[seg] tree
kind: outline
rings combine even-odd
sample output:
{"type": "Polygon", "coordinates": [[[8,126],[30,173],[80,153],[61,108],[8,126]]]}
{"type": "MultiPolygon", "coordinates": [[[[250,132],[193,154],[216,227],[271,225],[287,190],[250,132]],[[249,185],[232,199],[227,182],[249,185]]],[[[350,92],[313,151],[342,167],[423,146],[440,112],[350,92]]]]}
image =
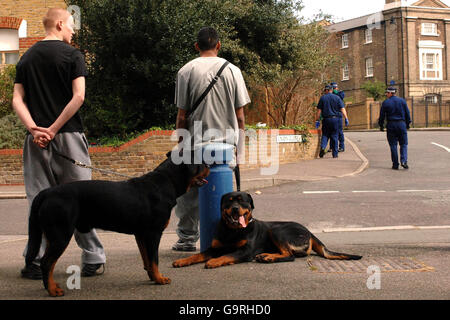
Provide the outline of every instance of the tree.
{"type": "Polygon", "coordinates": [[[292,93],[303,84],[303,80],[318,74],[313,68],[324,63],[321,56],[325,51],[311,43],[310,38],[313,27],[302,27],[295,15],[300,6],[300,1],[291,0],[108,0],[71,0],[70,4],[80,6],[82,27],[74,40],[85,54],[88,67],[86,106],[82,114],[89,136],[96,136],[127,133],[141,130],[154,126],[174,125],[177,111],[174,102],[174,82],[178,69],[198,55],[193,46],[197,32],[202,26],[212,26],[218,30],[222,43],[221,56],[241,68],[253,95],[258,92],[259,87],[267,87],[301,76],[301,81],[293,81],[292,93]]]}
{"type": "Polygon", "coordinates": [[[0,118],[13,113],[12,104],[13,90],[16,71],[15,65],[8,65],[2,70],[0,70],[0,118]]]}

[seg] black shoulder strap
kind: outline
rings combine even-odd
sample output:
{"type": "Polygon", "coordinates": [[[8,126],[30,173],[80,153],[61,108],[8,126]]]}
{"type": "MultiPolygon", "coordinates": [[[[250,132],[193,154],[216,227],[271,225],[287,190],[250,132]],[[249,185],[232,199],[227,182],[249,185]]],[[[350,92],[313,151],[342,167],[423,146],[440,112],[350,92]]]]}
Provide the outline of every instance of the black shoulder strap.
{"type": "Polygon", "coordinates": [[[190,116],[196,109],[203,100],[204,99],[215,84],[218,81],[221,74],[225,68],[230,62],[228,61],[226,61],[221,67],[216,75],[210,83],[206,89],[203,93],[198,99],[189,111],[187,112],[186,117],[186,118],[190,116]]]}

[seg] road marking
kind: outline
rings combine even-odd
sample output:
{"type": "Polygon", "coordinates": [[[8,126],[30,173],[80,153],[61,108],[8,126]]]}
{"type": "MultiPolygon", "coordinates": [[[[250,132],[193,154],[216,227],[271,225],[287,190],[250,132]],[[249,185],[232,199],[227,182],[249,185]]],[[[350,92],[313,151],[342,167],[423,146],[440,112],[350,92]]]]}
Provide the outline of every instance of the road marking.
{"type": "Polygon", "coordinates": [[[327,194],[336,193],[340,193],[340,191],[303,191],[304,194],[327,194]]]}
{"type": "Polygon", "coordinates": [[[431,142],[431,144],[433,144],[444,149],[445,150],[450,153],[450,148],[447,147],[436,143],[435,142],[431,142]]]}
{"type": "Polygon", "coordinates": [[[306,194],[327,194],[346,193],[384,193],[389,192],[408,193],[412,193],[417,192],[415,193],[426,192],[450,192],[450,190],[442,190],[422,189],[406,189],[402,190],[393,190],[389,191],[383,190],[364,190],[342,191],[331,190],[315,191],[304,191],[301,193],[306,194]]]}
{"type": "Polygon", "coordinates": [[[434,226],[422,226],[404,225],[401,225],[397,226],[388,226],[372,227],[368,227],[354,228],[356,227],[348,228],[326,228],[321,231],[325,233],[338,232],[353,232],[376,231],[380,231],[403,230],[425,230],[446,229],[450,229],[450,225],[434,226]]]}
{"type": "Polygon", "coordinates": [[[411,190],[398,190],[395,192],[435,192],[440,190],[417,190],[413,189],[411,190]]]}

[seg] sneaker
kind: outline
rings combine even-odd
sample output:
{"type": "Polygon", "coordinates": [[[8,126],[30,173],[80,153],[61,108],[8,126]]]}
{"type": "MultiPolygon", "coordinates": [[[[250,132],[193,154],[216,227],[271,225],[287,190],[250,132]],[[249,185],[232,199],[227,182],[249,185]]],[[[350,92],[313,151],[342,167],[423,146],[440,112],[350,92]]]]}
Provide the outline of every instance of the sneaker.
{"type": "Polygon", "coordinates": [[[188,241],[184,241],[180,239],[172,246],[172,250],[179,251],[196,251],[196,247],[195,242],[188,241]]]}
{"type": "Polygon", "coordinates": [[[319,157],[322,158],[323,158],[323,157],[325,153],[325,149],[321,149],[319,153],[319,157]]]}
{"type": "Polygon", "coordinates": [[[81,272],[81,276],[84,277],[90,277],[103,274],[105,270],[104,263],[100,263],[102,264],[83,264],[83,267],[81,272]],[[102,267],[103,267],[102,271],[100,272],[96,272],[102,267]]]}
{"type": "Polygon", "coordinates": [[[394,170],[398,170],[399,168],[399,166],[397,165],[393,165],[392,168],[394,170]]]}
{"type": "Polygon", "coordinates": [[[343,152],[346,150],[342,148],[340,148],[339,147],[338,152],[343,152]]]}
{"type": "Polygon", "coordinates": [[[41,280],[42,278],[42,272],[40,266],[37,265],[33,263],[30,265],[26,265],[21,271],[21,276],[24,278],[35,280],[41,280]]]}
{"type": "Polygon", "coordinates": [[[408,169],[409,167],[407,163],[408,162],[405,162],[400,165],[405,169],[408,169]]]}

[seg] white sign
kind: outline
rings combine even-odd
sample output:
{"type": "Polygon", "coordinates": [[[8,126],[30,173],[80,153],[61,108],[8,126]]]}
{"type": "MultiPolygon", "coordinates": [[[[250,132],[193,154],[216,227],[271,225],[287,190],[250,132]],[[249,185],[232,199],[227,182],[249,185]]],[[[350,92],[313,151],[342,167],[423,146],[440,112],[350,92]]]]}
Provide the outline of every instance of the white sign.
{"type": "Polygon", "coordinates": [[[299,143],[303,142],[302,135],[278,135],[277,138],[277,143],[299,143]]]}

